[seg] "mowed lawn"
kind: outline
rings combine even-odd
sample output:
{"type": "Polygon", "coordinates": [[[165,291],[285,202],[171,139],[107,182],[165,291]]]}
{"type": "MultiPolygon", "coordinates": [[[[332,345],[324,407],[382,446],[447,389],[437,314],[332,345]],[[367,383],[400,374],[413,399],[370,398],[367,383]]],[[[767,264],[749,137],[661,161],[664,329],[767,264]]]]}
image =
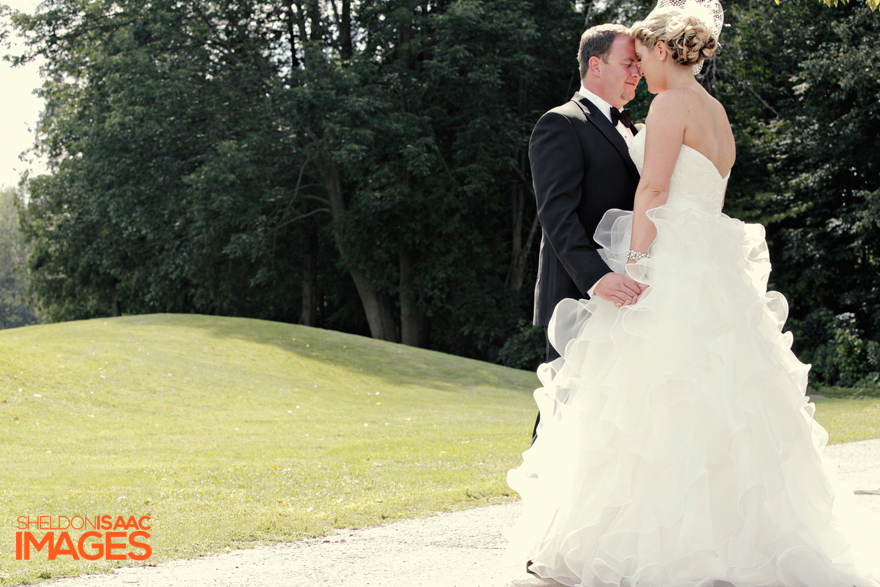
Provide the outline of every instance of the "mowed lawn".
{"type": "Polygon", "coordinates": [[[538,379],[531,373],[335,332],[263,321],[188,315],[150,315],[36,326],[0,332],[0,374],[3,414],[0,483],[0,573],[7,584],[105,566],[107,562],[72,562],[69,555],[48,562],[45,550],[29,561],[14,561],[16,520],[19,516],[150,515],[152,562],[225,550],[254,542],[272,542],[326,534],[339,527],[357,527],[515,499],[504,483],[506,470],[517,465],[528,440],[535,410],[530,394],[538,379]]]}
{"type": "MultiPolygon", "coordinates": [[[[504,483],[506,470],[519,464],[536,411],[530,394],[538,382],[534,374],[438,353],[324,330],[264,321],[190,315],[151,315],[43,325],[0,332],[0,463],[0,584],[13,584],[104,569],[117,564],[147,564],[251,545],[328,534],[336,528],[358,527],[516,499],[504,483]],[[62,555],[50,562],[44,549],[27,561],[14,560],[18,518],[44,516],[151,516],[151,557],[146,563],[89,562],[62,555]]],[[[880,436],[880,399],[818,401],[817,418],[831,430],[832,442],[880,436]]]]}

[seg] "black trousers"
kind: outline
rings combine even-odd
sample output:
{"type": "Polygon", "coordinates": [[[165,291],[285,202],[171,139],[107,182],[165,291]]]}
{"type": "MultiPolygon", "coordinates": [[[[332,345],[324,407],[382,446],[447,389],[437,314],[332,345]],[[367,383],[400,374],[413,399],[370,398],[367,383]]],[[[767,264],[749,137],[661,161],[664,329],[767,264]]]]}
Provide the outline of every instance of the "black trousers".
{"type": "MultiPolygon", "coordinates": [[[[544,325],[544,330],[546,342],[546,362],[551,362],[560,356],[556,349],[550,344],[548,333],[548,327],[544,325]]],[[[540,421],[540,413],[538,413],[533,430],[531,443],[533,444],[537,438],[537,428],[540,421]]]]}

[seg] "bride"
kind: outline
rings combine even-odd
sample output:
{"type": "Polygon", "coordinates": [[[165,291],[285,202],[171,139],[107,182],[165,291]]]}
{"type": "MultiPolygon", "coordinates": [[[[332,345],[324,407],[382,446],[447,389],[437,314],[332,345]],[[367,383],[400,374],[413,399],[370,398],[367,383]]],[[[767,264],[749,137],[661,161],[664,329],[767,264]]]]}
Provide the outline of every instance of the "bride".
{"type": "Polygon", "coordinates": [[[552,344],[563,356],[538,370],[543,387],[534,392],[541,413],[537,441],[523,456],[523,464],[508,474],[508,484],[523,497],[523,515],[510,533],[513,548],[533,573],[571,586],[751,586],[822,587],[879,586],[877,571],[866,569],[848,522],[857,518],[845,508],[852,492],[838,490],[820,455],[828,434],[813,418],[814,407],[805,396],[808,368],[791,353],[791,335],[780,332],[788,311],[784,296],[766,289],[770,265],[762,226],[745,224],[721,213],[727,183],[735,158],[734,138],[724,108],[699,85],[693,71],[717,51],[721,9],[716,0],[689,0],[685,8],[659,7],[631,28],[641,69],[654,98],[644,129],[632,142],[629,152],[642,173],[632,213],[609,210],[594,236],[608,265],[649,286],[636,304],[620,307],[598,298],[560,301],[548,329],[552,344]]]}

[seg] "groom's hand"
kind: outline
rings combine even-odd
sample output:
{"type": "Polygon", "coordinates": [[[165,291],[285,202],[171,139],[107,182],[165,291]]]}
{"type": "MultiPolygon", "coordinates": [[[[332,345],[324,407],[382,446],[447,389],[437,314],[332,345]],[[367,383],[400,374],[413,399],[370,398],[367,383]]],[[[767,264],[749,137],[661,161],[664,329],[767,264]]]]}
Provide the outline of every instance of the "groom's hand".
{"type": "Polygon", "coordinates": [[[605,300],[612,302],[618,307],[635,304],[647,286],[635,281],[627,275],[621,275],[616,273],[610,272],[603,277],[597,284],[594,291],[594,294],[605,300]]]}

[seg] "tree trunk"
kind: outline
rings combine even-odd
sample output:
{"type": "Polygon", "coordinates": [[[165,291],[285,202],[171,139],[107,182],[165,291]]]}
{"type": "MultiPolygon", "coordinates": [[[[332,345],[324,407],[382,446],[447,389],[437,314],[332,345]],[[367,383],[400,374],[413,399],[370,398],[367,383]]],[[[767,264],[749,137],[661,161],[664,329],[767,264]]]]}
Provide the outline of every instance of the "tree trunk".
{"type": "Polygon", "coordinates": [[[316,326],[317,296],[317,264],[318,242],[316,227],[313,222],[309,222],[307,231],[305,247],[303,255],[303,276],[302,307],[300,319],[300,324],[312,327],[316,326]]]}
{"type": "MultiPolygon", "coordinates": [[[[514,291],[520,291],[525,280],[525,272],[528,265],[528,258],[539,226],[537,213],[533,219],[525,244],[519,246],[515,246],[512,256],[508,276],[507,283],[510,289],[514,291]]],[[[522,226],[521,223],[518,228],[521,230],[522,226]]]]}
{"type": "Polygon", "coordinates": [[[296,38],[294,26],[295,20],[295,15],[294,11],[293,0],[282,0],[286,10],[286,17],[287,31],[289,39],[291,58],[291,65],[294,70],[299,67],[299,61],[296,54],[296,38]]]}
{"type": "Polygon", "coordinates": [[[339,32],[340,56],[344,66],[349,63],[353,55],[353,49],[351,31],[351,0],[342,0],[341,19],[339,23],[339,32]]]}
{"type": "Polygon", "coordinates": [[[415,272],[416,254],[410,250],[403,249],[400,253],[400,294],[401,316],[401,342],[406,345],[413,346],[419,346],[421,341],[421,314],[419,310],[419,300],[415,285],[415,272]]]}
{"type": "Polygon", "coordinates": [[[506,281],[509,288],[515,291],[520,288],[515,284],[521,280],[520,271],[520,260],[522,256],[522,223],[524,203],[523,191],[518,180],[511,179],[511,254],[509,267],[506,281]]]}
{"type": "MultiPolygon", "coordinates": [[[[528,155],[526,149],[520,149],[516,154],[513,164],[516,175],[511,181],[512,219],[511,257],[506,282],[509,288],[514,291],[519,291],[522,287],[525,277],[525,272],[538,224],[537,213],[535,215],[524,244],[523,237],[524,219],[526,215],[527,199],[534,201],[534,195],[527,172],[529,164],[528,155]]],[[[520,77],[517,95],[517,118],[522,121],[526,119],[528,107],[528,92],[524,77],[520,77]]]]}
{"type": "MultiPolygon", "coordinates": [[[[297,27],[299,30],[299,45],[302,50],[302,55],[304,63],[308,61],[308,52],[306,49],[306,45],[309,38],[308,33],[308,28],[306,22],[306,8],[301,1],[297,1],[295,4],[297,10],[295,15],[293,14],[292,9],[294,5],[292,2],[291,7],[291,18],[295,17],[297,27]]],[[[293,43],[292,46],[295,52],[295,46],[293,43]]]]}
{"type": "Polygon", "coordinates": [[[345,205],[340,172],[337,163],[331,154],[326,152],[314,160],[321,176],[327,192],[334,225],[334,239],[341,256],[354,282],[365,311],[372,338],[396,342],[397,334],[390,301],[387,296],[378,291],[367,278],[365,273],[359,269],[350,261],[344,241],[338,229],[340,219],[345,210],[345,205]]]}
{"type": "Polygon", "coordinates": [[[366,276],[361,270],[348,266],[349,272],[354,281],[364,308],[370,329],[372,338],[393,342],[397,342],[397,336],[396,325],[393,318],[391,302],[388,296],[378,291],[369,281],[366,276]]]}
{"type": "Polygon", "coordinates": [[[584,4],[583,8],[584,18],[584,29],[589,28],[589,23],[591,14],[591,10],[593,6],[593,0],[587,0],[584,4]]]}
{"type": "Polygon", "coordinates": [[[112,287],[112,294],[111,309],[113,317],[119,317],[122,315],[121,306],[121,302],[119,299],[118,294],[117,281],[114,279],[112,287]]]}
{"type": "Polygon", "coordinates": [[[314,42],[320,42],[322,38],[322,34],[321,11],[320,2],[316,0],[308,0],[307,4],[308,8],[308,16],[310,23],[310,40],[314,42]]]}
{"type": "Polygon", "coordinates": [[[511,258],[506,283],[511,290],[518,291],[522,288],[525,278],[525,272],[528,265],[528,260],[538,228],[538,218],[536,212],[524,244],[522,240],[525,214],[526,200],[534,198],[532,190],[528,188],[527,178],[522,168],[528,164],[527,157],[523,151],[517,154],[516,169],[519,179],[513,179],[511,186],[512,210],[511,258]]]}

